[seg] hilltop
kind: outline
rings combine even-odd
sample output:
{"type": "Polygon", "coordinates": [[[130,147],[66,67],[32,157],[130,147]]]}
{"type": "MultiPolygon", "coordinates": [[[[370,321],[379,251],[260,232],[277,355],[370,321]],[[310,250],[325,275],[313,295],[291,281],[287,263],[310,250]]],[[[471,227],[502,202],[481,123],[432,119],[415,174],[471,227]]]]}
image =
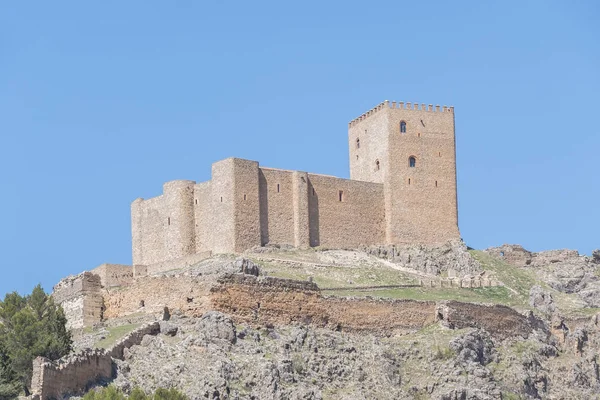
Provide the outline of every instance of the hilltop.
{"type": "MultiPolygon", "coordinates": [[[[237,399],[303,399],[410,398],[423,399],[592,398],[599,388],[597,353],[600,348],[600,278],[600,251],[589,257],[567,250],[532,253],[514,244],[485,250],[471,250],[458,240],[442,246],[377,246],[345,250],[320,248],[304,250],[276,246],[251,249],[240,255],[221,255],[129,280],[127,284],[108,286],[109,277],[87,273],[67,279],[56,287],[59,299],[65,287],[97,278],[97,289],[67,299],[63,303],[73,317],[73,304],[84,304],[90,296],[102,299],[102,321],[74,331],[77,351],[87,348],[106,348],[116,372],[94,375],[98,382],[111,382],[126,391],[138,386],[149,392],[161,387],[176,387],[193,398],[237,399]]],[[[56,380],[68,379],[68,368],[63,367],[56,380]]]]}

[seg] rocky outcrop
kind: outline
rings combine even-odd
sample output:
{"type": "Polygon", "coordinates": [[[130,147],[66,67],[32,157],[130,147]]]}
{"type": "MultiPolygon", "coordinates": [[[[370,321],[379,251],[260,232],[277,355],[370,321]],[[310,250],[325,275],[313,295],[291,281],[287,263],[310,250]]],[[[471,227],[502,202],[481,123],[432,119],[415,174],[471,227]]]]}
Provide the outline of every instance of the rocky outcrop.
{"type": "Polygon", "coordinates": [[[529,305],[547,314],[553,313],[556,309],[552,295],[548,292],[543,290],[540,286],[537,285],[530,288],[529,305]]]}
{"type": "Polygon", "coordinates": [[[600,287],[599,270],[600,266],[596,260],[597,254],[590,257],[580,255],[576,250],[556,250],[533,253],[526,250],[520,245],[504,245],[499,247],[485,249],[486,252],[514,266],[533,269],[541,280],[560,292],[577,294],[589,307],[600,307],[600,287]]]}
{"type": "Polygon", "coordinates": [[[416,245],[399,246],[395,245],[381,246],[372,246],[361,249],[369,254],[388,260],[401,266],[434,275],[439,275],[446,272],[451,277],[455,276],[460,277],[467,275],[476,275],[482,271],[481,266],[478,261],[474,259],[468,251],[466,245],[460,240],[454,240],[438,246],[416,245]]]}

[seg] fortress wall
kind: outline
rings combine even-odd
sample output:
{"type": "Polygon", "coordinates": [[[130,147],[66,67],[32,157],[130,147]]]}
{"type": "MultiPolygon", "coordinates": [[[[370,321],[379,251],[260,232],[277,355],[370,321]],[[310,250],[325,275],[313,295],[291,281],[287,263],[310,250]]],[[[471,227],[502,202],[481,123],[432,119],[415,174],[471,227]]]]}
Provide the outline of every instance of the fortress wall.
{"type": "Polygon", "coordinates": [[[260,207],[261,245],[270,244],[285,244],[294,245],[295,240],[293,227],[294,223],[293,182],[293,172],[289,171],[265,168],[260,168],[259,175],[260,207]]]}
{"type": "Polygon", "coordinates": [[[81,328],[85,326],[89,326],[101,321],[104,307],[101,289],[101,280],[100,276],[89,272],[85,272],[76,276],[71,276],[64,279],[54,286],[52,296],[55,302],[63,308],[67,321],[67,328],[72,329],[81,328]]]}
{"type": "Polygon", "coordinates": [[[394,109],[387,108],[389,129],[389,157],[396,160],[386,168],[386,216],[388,216],[388,241],[392,243],[440,243],[449,240],[459,238],[457,213],[454,120],[454,112],[436,112],[416,110],[394,109]],[[406,121],[406,133],[400,133],[400,121],[406,121]],[[408,161],[411,156],[416,157],[416,166],[411,168],[408,161]]]}
{"type": "Polygon", "coordinates": [[[330,298],[321,296],[319,290],[313,283],[266,277],[257,277],[248,275],[234,274],[220,279],[219,284],[212,289],[211,294],[212,308],[231,315],[235,320],[249,323],[270,324],[288,324],[296,322],[307,323],[344,331],[368,331],[385,335],[420,329],[436,321],[436,303],[424,301],[330,298]]]}
{"type": "Polygon", "coordinates": [[[194,191],[195,181],[178,180],[165,183],[163,187],[166,221],[163,221],[165,232],[165,244],[166,258],[155,260],[155,262],[159,262],[169,259],[174,259],[193,254],[196,250],[195,239],[194,196],[194,191]]]}
{"type": "Polygon", "coordinates": [[[164,203],[164,194],[147,200],[139,199],[133,202],[132,207],[132,224],[134,245],[133,260],[133,265],[143,265],[157,262],[167,259],[167,254],[165,244],[166,240],[165,233],[165,226],[167,222],[167,215],[168,211],[164,203]],[[139,232],[139,240],[136,236],[136,232],[139,232]]]}
{"type": "Polygon", "coordinates": [[[383,188],[382,184],[349,180],[322,175],[308,174],[308,197],[310,225],[310,246],[320,246],[346,248],[377,244],[384,242],[384,215],[383,188]],[[342,190],[342,201],[338,198],[342,190]]]}
{"type": "Polygon", "coordinates": [[[211,251],[213,246],[212,223],[210,223],[212,214],[212,200],[211,181],[200,183],[195,185],[194,190],[194,204],[195,236],[196,252],[204,252],[211,251]]]}
{"type": "Polygon", "coordinates": [[[33,362],[33,372],[31,386],[31,392],[34,398],[38,398],[41,400],[63,398],[63,394],[81,394],[87,385],[95,382],[101,379],[111,379],[113,372],[111,356],[104,350],[88,350],[69,356],[53,362],[43,357],[37,357],[33,362]]]}
{"type": "Polygon", "coordinates": [[[103,294],[105,307],[104,316],[107,319],[117,318],[141,312],[151,314],[162,315],[165,306],[172,310],[179,310],[188,315],[198,316],[210,309],[209,292],[215,278],[214,276],[200,276],[196,277],[184,276],[142,276],[131,285],[116,291],[105,290],[103,294]]]}
{"type": "Polygon", "coordinates": [[[310,219],[308,195],[309,189],[309,181],[308,174],[305,172],[294,171],[292,176],[293,184],[293,198],[294,216],[293,220],[294,226],[294,245],[299,248],[306,248],[310,246],[310,219]]]}
{"type": "Polygon", "coordinates": [[[231,253],[235,252],[234,198],[234,163],[232,157],[212,164],[211,194],[210,207],[212,212],[204,217],[207,218],[196,222],[199,224],[203,224],[209,227],[212,231],[212,235],[214,239],[212,249],[214,253],[231,253]]]}
{"type": "Polygon", "coordinates": [[[259,186],[259,162],[234,158],[232,159],[234,171],[234,191],[233,195],[234,203],[234,252],[241,252],[247,249],[262,245],[261,244],[260,209],[259,186]]]}
{"type": "Polygon", "coordinates": [[[100,276],[102,287],[109,287],[127,285],[133,282],[133,266],[116,264],[102,264],[89,272],[100,276]]]}

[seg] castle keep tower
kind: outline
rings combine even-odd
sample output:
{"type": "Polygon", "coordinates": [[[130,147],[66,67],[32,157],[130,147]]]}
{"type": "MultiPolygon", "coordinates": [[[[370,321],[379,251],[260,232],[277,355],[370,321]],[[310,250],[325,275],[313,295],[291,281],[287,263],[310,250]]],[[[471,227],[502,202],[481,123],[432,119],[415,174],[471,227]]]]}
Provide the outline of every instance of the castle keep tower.
{"type": "Polygon", "coordinates": [[[383,183],[385,211],[385,240],[387,244],[418,243],[439,243],[460,237],[458,229],[454,113],[454,107],[438,106],[385,101],[349,123],[349,148],[351,180],[383,183]]]}

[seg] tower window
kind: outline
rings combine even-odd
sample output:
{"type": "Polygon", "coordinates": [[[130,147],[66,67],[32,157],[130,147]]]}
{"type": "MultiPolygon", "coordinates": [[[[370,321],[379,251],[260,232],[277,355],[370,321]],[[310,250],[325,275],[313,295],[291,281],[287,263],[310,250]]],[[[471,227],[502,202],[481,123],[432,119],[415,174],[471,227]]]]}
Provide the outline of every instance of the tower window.
{"type": "Polygon", "coordinates": [[[223,202],[223,197],[220,197],[220,202],[223,202]]]}
{"type": "Polygon", "coordinates": [[[406,123],[405,121],[401,121],[400,124],[400,132],[402,133],[406,133],[406,123]]]}
{"type": "Polygon", "coordinates": [[[409,177],[408,179],[408,185],[412,184],[411,183],[411,179],[409,177]]]}
{"type": "Polygon", "coordinates": [[[280,190],[280,184],[277,184],[277,191],[279,194],[280,190]]]}
{"type": "Polygon", "coordinates": [[[247,200],[247,196],[245,193],[243,197],[244,199],[245,202],[247,200]]]}
{"type": "Polygon", "coordinates": [[[338,194],[338,198],[341,203],[344,199],[344,194],[342,190],[340,190],[338,194]]]}
{"type": "Polygon", "coordinates": [[[419,131],[418,136],[419,137],[421,137],[421,133],[419,131]]]}
{"type": "Polygon", "coordinates": [[[438,157],[441,157],[441,152],[438,152],[438,157]]]}
{"type": "Polygon", "coordinates": [[[195,200],[195,204],[197,205],[198,204],[198,200],[196,198],[195,200]]]}
{"type": "Polygon", "coordinates": [[[435,187],[438,187],[438,182],[436,179],[435,183],[435,187]]]}
{"type": "Polygon", "coordinates": [[[377,171],[380,170],[380,161],[378,160],[376,160],[375,165],[377,171]]]}
{"type": "Polygon", "coordinates": [[[412,157],[409,157],[409,167],[412,168],[416,167],[416,158],[414,156],[410,156],[412,157]]]}
{"type": "Polygon", "coordinates": [[[356,140],[356,148],[359,149],[360,147],[360,140],[358,137],[356,140]]]}
{"type": "Polygon", "coordinates": [[[167,220],[169,226],[171,224],[171,220],[169,216],[168,218],[168,222],[167,220]]]}

